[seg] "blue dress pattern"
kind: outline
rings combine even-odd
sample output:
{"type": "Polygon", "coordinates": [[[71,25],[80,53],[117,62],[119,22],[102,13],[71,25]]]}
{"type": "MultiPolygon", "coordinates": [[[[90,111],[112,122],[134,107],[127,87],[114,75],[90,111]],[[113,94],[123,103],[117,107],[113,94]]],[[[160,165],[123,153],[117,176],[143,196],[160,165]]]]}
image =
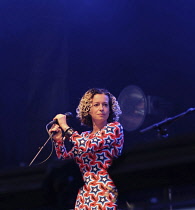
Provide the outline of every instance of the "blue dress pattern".
{"type": "Polygon", "coordinates": [[[119,122],[113,122],[109,123],[100,131],[94,134],[91,133],[91,131],[86,131],[79,134],[76,130],[73,134],[69,140],[74,144],[72,148],[68,153],[65,147],[63,141],[55,141],[55,148],[58,159],[62,159],[73,158],[79,166],[81,172],[84,180],[84,184],[79,190],[76,201],[75,206],[75,210],[117,210],[117,204],[116,204],[118,193],[116,187],[107,170],[112,163],[113,158],[117,158],[121,154],[123,146],[124,141],[123,128],[119,122]]]}

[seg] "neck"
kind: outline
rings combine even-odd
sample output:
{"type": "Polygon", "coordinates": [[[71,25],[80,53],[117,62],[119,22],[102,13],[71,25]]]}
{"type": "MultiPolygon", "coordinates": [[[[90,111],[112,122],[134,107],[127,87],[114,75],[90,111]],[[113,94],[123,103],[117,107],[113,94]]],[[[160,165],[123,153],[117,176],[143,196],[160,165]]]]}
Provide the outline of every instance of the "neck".
{"type": "Polygon", "coordinates": [[[107,123],[107,121],[103,123],[97,123],[93,122],[93,129],[92,133],[95,133],[101,130],[107,123]]]}

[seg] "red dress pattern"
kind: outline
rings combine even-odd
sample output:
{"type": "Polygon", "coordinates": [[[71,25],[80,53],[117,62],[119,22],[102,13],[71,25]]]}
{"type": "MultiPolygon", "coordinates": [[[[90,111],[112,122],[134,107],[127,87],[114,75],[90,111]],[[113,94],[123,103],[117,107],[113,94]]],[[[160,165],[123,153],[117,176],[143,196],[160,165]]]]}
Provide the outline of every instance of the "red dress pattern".
{"type": "Polygon", "coordinates": [[[76,130],[73,134],[70,139],[70,140],[74,145],[71,150],[67,152],[65,147],[63,141],[55,142],[55,148],[57,156],[60,159],[74,158],[76,162],[79,166],[81,172],[83,176],[84,184],[79,190],[76,201],[75,206],[75,210],[116,210],[117,206],[116,202],[118,193],[116,188],[114,184],[107,171],[108,168],[112,163],[113,158],[117,158],[121,154],[124,140],[123,129],[119,122],[113,122],[107,124],[102,130],[94,134],[91,134],[91,131],[86,131],[79,134],[76,130]]]}

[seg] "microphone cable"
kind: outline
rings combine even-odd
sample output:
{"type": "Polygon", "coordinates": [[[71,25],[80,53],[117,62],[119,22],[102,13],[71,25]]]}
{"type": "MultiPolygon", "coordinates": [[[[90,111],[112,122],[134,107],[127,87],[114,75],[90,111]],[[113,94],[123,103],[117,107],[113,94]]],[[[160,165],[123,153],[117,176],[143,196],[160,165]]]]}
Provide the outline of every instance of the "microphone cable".
{"type": "MultiPolygon", "coordinates": [[[[54,149],[54,141],[53,143],[52,138],[55,133],[51,134],[49,132],[49,128],[47,127],[51,126],[56,123],[57,124],[59,123],[57,122],[59,121],[55,120],[53,121],[52,121],[47,124],[46,125],[46,130],[49,135],[49,137],[46,141],[42,146],[38,148],[39,150],[35,156],[30,163],[29,166],[31,166],[34,161],[45,146],[49,141],[50,140],[51,140],[52,146],[51,152],[50,153],[48,157],[44,160],[39,163],[35,164],[35,165],[39,165],[45,162],[50,158],[53,153],[54,149]]],[[[65,114],[67,118],[68,119],[72,117],[73,116],[71,112],[66,112],[65,114]]]]}
{"type": "Polygon", "coordinates": [[[52,146],[51,151],[48,157],[44,160],[34,165],[39,165],[44,163],[45,162],[50,158],[53,153],[54,148],[54,144],[52,140],[53,134],[50,134],[49,131],[48,127],[50,124],[49,122],[46,126],[46,130],[49,135],[49,137],[46,141],[42,146],[38,148],[39,150],[35,156],[30,163],[29,166],[31,166],[34,161],[45,146],[49,141],[50,140],[51,140],[52,146]]]}

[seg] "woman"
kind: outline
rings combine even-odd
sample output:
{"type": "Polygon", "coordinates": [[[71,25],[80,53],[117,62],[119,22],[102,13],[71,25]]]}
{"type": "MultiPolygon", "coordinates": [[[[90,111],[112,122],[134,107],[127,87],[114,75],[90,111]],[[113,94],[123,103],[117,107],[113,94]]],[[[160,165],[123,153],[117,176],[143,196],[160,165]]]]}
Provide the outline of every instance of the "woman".
{"type": "Polygon", "coordinates": [[[83,132],[80,134],[68,126],[65,115],[59,114],[55,116],[54,120],[57,120],[59,125],[56,124],[49,130],[55,134],[53,137],[56,153],[58,158],[61,159],[74,158],[79,167],[82,174],[83,175],[84,185],[79,191],[76,199],[75,210],[116,210],[117,206],[116,202],[118,193],[116,188],[112,180],[107,171],[108,167],[112,164],[113,158],[117,158],[121,153],[124,140],[123,129],[121,125],[118,121],[121,111],[116,99],[111,93],[104,89],[93,88],[87,91],[83,96],[76,111],[77,112],[77,116],[80,120],[82,125],[90,126],[92,130],[83,132]],[[65,138],[68,138],[73,144],[72,149],[67,153],[64,143],[65,138]]]}

